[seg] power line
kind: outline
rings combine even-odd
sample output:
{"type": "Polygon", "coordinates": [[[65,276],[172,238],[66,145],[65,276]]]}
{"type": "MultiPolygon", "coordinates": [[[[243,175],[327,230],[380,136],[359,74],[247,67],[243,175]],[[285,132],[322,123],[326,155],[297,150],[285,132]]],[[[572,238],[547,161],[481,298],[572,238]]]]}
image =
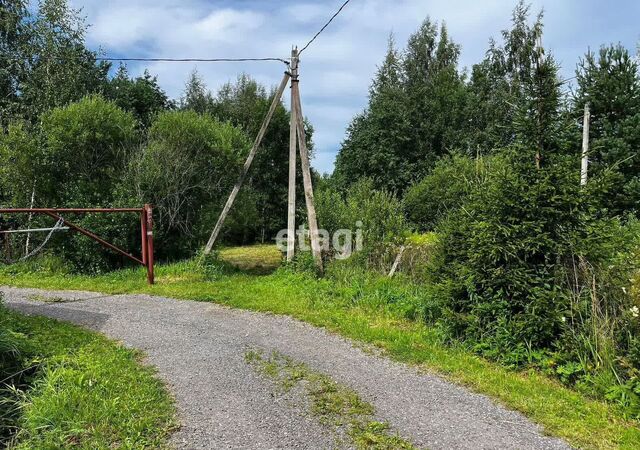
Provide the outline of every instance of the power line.
{"type": "MultiPolygon", "coordinates": [[[[115,62],[119,61],[126,62],[173,62],[177,63],[186,62],[263,62],[270,62],[272,61],[281,62],[287,65],[291,63],[286,59],[273,57],[269,58],[159,58],[151,57],[147,58],[129,57],[102,57],[96,56],[95,61],[115,62]]],[[[39,59],[57,59],[64,60],[70,58],[51,56],[46,56],[39,59]]],[[[0,59],[9,60],[18,60],[23,58],[0,56],[0,59]]]]}
{"type": "Polygon", "coordinates": [[[342,11],[347,5],[350,1],[351,0],[346,0],[342,5],[336,12],[328,21],[311,39],[299,52],[299,55],[307,49],[316,39],[332,22],[342,11]]]}
{"type": "Polygon", "coordinates": [[[118,61],[153,62],[257,62],[274,61],[281,62],[285,64],[289,64],[289,61],[281,58],[140,58],[124,57],[120,58],[116,57],[96,57],[96,60],[101,61],[118,61]]]}

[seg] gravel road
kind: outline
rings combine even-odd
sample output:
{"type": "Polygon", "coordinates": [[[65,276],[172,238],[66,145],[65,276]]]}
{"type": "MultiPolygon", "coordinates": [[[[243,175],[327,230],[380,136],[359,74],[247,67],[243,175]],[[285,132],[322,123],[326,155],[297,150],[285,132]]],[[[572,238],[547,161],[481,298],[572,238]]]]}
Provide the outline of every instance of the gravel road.
{"type": "Polygon", "coordinates": [[[541,429],[521,415],[498,405],[489,399],[437,377],[362,350],[348,341],[323,330],[287,317],[237,310],[213,304],[141,295],[110,296],[86,292],[51,292],[32,289],[0,288],[9,307],[28,314],[39,314],[83,325],[145,352],[175,396],[182,426],[171,439],[176,448],[198,449],[229,448],[264,449],[287,448],[313,449],[337,447],[334,434],[293,402],[275,395],[272,383],[255,372],[243,359],[248,349],[274,350],[302,362],[358,392],[362,398],[375,406],[377,418],[389,422],[401,436],[422,449],[568,449],[562,441],[544,436],[541,429]],[[38,296],[67,300],[54,303],[34,301],[38,296]]]}

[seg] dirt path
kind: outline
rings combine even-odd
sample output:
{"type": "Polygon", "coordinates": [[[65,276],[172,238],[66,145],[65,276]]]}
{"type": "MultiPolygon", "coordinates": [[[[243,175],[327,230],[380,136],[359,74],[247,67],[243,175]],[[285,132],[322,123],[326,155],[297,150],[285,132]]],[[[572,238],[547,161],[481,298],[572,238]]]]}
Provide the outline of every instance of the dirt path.
{"type": "Polygon", "coordinates": [[[213,304],[138,295],[107,296],[88,292],[48,292],[32,289],[1,288],[9,307],[30,314],[38,314],[73,322],[101,332],[130,346],[143,350],[175,394],[182,427],[173,437],[175,447],[194,449],[217,448],[336,448],[335,435],[293,402],[273,394],[273,384],[250,368],[244,357],[249,348],[279,352],[301,362],[354,390],[365,400],[374,405],[377,418],[390,423],[401,436],[421,448],[442,449],[568,449],[562,441],[544,436],[541,430],[521,415],[497,405],[485,396],[478,395],[435,376],[363,351],[346,340],[325,331],[287,317],[241,311],[213,304]],[[41,301],[42,297],[55,298],[55,303],[41,301]]]}

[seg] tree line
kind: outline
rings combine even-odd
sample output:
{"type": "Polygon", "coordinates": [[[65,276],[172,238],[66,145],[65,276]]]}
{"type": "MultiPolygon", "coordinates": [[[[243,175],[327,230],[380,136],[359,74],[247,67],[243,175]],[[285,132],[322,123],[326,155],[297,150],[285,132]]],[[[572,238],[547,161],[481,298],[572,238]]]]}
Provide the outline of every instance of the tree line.
{"type": "MultiPolygon", "coordinates": [[[[224,85],[213,95],[195,70],[186,82],[183,97],[173,100],[163,91],[156,78],[146,71],[140,76],[131,76],[124,65],[114,68],[111,63],[98,61],[98,54],[85,46],[86,22],[63,0],[44,0],[32,11],[24,0],[9,0],[0,12],[0,122],[3,132],[0,138],[0,204],[17,207],[99,207],[140,205],[146,203],[155,204],[160,237],[159,257],[173,259],[189,256],[198,246],[220,210],[230,187],[270,104],[273,92],[245,74],[224,85]]],[[[277,109],[243,192],[225,229],[225,238],[232,243],[248,243],[269,240],[282,226],[282,218],[286,216],[287,166],[282,164],[282,151],[288,147],[289,114],[281,104],[277,109]]],[[[129,248],[138,247],[134,220],[123,217],[110,218],[88,217],[82,220],[104,235],[129,248]]],[[[121,259],[108,256],[94,264],[81,255],[90,250],[81,238],[69,240],[54,237],[52,245],[72,260],[76,268],[106,269],[122,263],[121,259]]],[[[31,226],[38,220],[7,216],[2,218],[16,228],[31,226]]],[[[13,254],[19,257],[23,241],[13,254]]],[[[308,137],[312,136],[312,127],[307,125],[308,137]]]]}
{"type": "Polygon", "coordinates": [[[370,86],[368,106],[352,120],[337,158],[335,172],[323,181],[318,195],[320,223],[339,228],[352,226],[353,215],[365,217],[365,229],[375,230],[361,259],[372,268],[381,260],[390,268],[389,251],[416,240],[412,233],[430,233],[424,241],[436,242],[418,274],[425,294],[421,310],[410,312],[436,327],[445,341],[462,343],[482,355],[512,367],[532,367],[592,395],[615,401],[633,416],[640,418],[640,334],[638,285],[640,137],[640,73],[638,57],[621,44],[606,44],[596,51],[588,50],[576,66],[575,77],[564,81],[551,51],[544,46],[543,14],[533,15],[530,6],[521,1],[514,8],[510,27],[490,42],[485,57],[468,71],[459,69],[460,46],[449,36],[446,26],[427,18],[401,50],[390,37],[387,52],[370,86]],[[588,183],[581,187],[581,149],[585,104],[591,112],[588,183]]]}

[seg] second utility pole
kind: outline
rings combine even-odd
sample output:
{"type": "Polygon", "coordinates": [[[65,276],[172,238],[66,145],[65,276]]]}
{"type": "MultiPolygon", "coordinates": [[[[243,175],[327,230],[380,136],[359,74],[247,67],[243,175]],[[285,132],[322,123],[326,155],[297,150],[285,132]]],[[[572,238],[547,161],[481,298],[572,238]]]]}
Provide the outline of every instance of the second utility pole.
{"type": "Polygon", "coordinates": [[[295,54],[296,68],[296,76],[291,78],[291,89],[292,93],[291,102],[291,108],[295,115],[297,132],[296,134],[302,172],[309,230],[312,254],[317,268],[319,272],[323,272],[323,266],[321,246],[316,214],[308,149],[306,139],[299,87],[299,63],[297,50],[294,50],[295,54]]]}

